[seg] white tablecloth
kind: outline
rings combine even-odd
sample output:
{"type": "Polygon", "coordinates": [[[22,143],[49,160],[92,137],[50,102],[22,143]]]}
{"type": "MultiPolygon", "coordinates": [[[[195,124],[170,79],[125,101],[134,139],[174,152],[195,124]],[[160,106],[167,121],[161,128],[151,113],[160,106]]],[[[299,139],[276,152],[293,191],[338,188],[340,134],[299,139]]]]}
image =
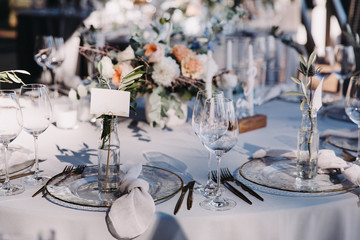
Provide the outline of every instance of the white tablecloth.
{"type": "MultiPolygon", "coordinates": [[[[216,239],[287,240],[291,239],[338,240],[358,240],[360,236],[359,190],[330,196],[303,196],[275,194],[267,192],[259,192],[266,201],[261,202],[250,196],[254,205],[249,205],[227,191],[226,195],[237,201],[237,206],[230,211],[214,212],[202,209],[198,203],[204,199],[201,195],[194,195],[194,203],[191,211],[186,210],[185,202],[176,216],[172,213],[179,194],[164,202],[156,205],[156,218],[150,228],[137,239],[216,239]]],[[[39,195],[34,198],[30,197],[39,187],[27,187],[23,194],[9,197],[0,197],[0,240],[4,235],[12,236],[8,239],[50,239],[54,235],[56,240],[85,240],[114,239],[108,231],[105,221],[106,212],[93,212],[67,208],[53,203],[39,195]]],[[[207,171],[207,161],[208,153],[193,132],[189,121],[184,125],[171,129],[150,128],[145,122],[122,119],[119,125],[119,135],[121,143],[121,161],[158,165],[177,172],[182,176],[190,176],[200,182],[205,182],[207,171]],[[158,159],[145,158],[144,153],[154,152],[166,156],[158,159]]],[[[268,116],[267,127],[239,135],[238,143],[233,150],[223,156],[222,166],[227,167],[234,171],[247,161],[249,156],[260,148],[283,148],[292,149],[296,148],[296,134],[300,124],[301,115],[299,104],[277,100],[263,105],[256,110],[268,116]]],[[[39,138],[40,159],[47,159],[39,166],[49,175],[55,175],[68,164],[97,164],[96,149],[99,133],[95,126],[81,122],[76,130],[61,130],[52,125],[39,138]]],[[[326,129],[355,128],[353,124],[337,121],[324,117],[318,117],[320,131],[326,129]]],[[[31,149],[33,148],[33,138],[23,131],[11,145],[18,145],[31,149]]],[[[185,182],[190,178],[184,177],[185,182]]]]}

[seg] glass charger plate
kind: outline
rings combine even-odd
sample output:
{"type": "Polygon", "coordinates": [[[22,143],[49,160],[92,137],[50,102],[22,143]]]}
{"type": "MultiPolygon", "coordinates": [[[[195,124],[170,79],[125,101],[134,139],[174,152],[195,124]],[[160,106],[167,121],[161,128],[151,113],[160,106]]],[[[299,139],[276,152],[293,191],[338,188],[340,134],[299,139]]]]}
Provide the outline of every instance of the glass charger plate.
{"type": "Polygon", "coordinates": [[[242,178],[252,183],[271,190],[279,190],[288,193],[284,195],[296,195],[301,194],[310,195],[308,194],[322,195],[335,194],[351,190],[357,188],[357,186],[353,184],[342,176],[342,174],[319,174],[312,180],[302,181],[297,178],[296,171],[296,160],[282,157],[266,157],[264,158],[254,159],[247,162],[240,167],[239,172],[242,178]]]}
{"type": "MultiPolygon", "coordinates": [[[[50,196],[50,199],[58,204],[67,206],[69,207],[90,210],[99,210],[108,208],[98,197],[98,193],[97,178],[98,170],[97,166],[87,166],[82,174],[74,174],[66,178],[62,175],[56,176],[49,180],[48,184],[46,186],[46,190],[50,196]]],[[[151,166],[143,165],[141,175],[138,177],[143,179],[149,183],[149,192],[156,203],[166,200],[176,194],[183,187],[183,180],[177,175],[167,170],[151,166]]]]}
{"type": "Polygon", "coordinates": [[[332,119],[349,122],[352,122],[349,118],[345,112],[344,106],[332,106],[334,107],[329,107],[324,111],[324,115],[332,119]]]}
{"type": "Polygon", "coordinates": [[[347,138],[336,136],[329,136],[327,139],[328,142],[332,145],[339,148],[355,152],[357,152],[357,148],[358,140],[357,138],[347,138]]]}

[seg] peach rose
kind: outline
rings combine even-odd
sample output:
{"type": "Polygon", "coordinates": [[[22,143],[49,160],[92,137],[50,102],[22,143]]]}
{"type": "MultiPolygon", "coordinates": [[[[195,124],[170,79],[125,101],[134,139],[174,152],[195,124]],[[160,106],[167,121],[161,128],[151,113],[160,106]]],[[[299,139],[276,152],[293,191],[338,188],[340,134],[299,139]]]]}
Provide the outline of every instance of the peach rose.
{"type": "Polygon", "coordinates": [[[188,55],[188,56],[184,58],[181,62],[181,66],[182,74],[187,77],[190,77],[194,79],[198,79],[202,74],[204,72],[204,68],[203,64],[198,58],[196,55],[188,55]]]}
{"type": "Polygon", "coordinates": [[[112,76],[112,83],[116,86],[118,87],[119,86],[121,82],[123,77],[124,77],[133,70],[133,68],[130,64],[126,63],[120,63],[114,68],[115,72],[112,76]]]}
{"type": "Polygon", "coordinates": [[[144,46],[145,50],[145,56],[148,57],[150,63],[153,62],[153,63],[161,61],[162,57],[164,57],[164,49],[162,45],[158,43],[149,43],[144,46]]]}
{"type": "Polygon", "coordinates": [[[194,52],[186,47],[186,46],[178,44],[179,45],[174,45],[171,52],[179,62],[182,62],[183,59],[189,55],[193,55],[194,53],[194,52]]]}

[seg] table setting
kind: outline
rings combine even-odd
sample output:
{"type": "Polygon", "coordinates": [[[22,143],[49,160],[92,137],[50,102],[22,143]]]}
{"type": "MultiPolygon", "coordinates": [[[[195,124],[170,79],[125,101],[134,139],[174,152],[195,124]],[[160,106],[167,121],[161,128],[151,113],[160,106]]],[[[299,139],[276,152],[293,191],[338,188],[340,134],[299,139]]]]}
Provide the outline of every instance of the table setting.
{"type": "Polygon", "coordinates": [[[219,55],[214,49],[216,31],[220,24],[228,32],[227,23],[241,20],[243,12],[238,9],[225,9],[234,18],[220,23],[210,21],[203,36],[187,42],[174,38],[173,14],[157,19],[151,29],[136,30],[131,37],[130,44],[122,50],[97,43],[87,48],[82,54],[92,53],[89,63],[93,68],[90,75],[76,86],[63,89],[42,83],[29,84],[21,81],[22,74],[30,74],[22,70],[0,71],[0,81],[19,83],[21,88],[14,90],[0,90],[0,141],[1,145],[0,180],[0,239],[168,239],[328,239],[356,240],[360,234],[359,194],[360,178],[358,131],[354,124],[358,125],[357,112],[359,93],[358,78],[353,75],[344,97],[344,112],[350,120],[344,121],[324,115],[323,78],[313,87],[313,80],[321,74],[315,66],[317,56],[315,52],[305,56],[300,54],[297,67],[300,74],[290,78],[291,84],[281,82],[263,96],[256,95],[256,83],[260,73],[254,65],[254,47],[249,44],[245,78],[240,81],[228,40],[224,68],[218,62],[219,55]],[[290,101],[279,96],[285,93],[301,101],[290,101]],[[256,98],[262,98],[261,104],[257,104],[256,98]],[[240,93],[235,89],[242,84],[240,93]]]}

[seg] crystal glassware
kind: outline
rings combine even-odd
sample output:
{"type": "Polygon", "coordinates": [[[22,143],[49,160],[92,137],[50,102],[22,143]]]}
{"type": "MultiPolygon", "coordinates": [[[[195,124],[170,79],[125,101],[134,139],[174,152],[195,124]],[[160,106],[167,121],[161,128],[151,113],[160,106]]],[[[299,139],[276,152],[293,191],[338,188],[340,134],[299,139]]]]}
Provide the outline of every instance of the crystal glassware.
{"type": "Polygon", "coordinates": [[[19,194],[23,192],[25,188],[21,185],[15,184],[10,184],[9,173],[9,165],[7,157],[8,145],[18,136],[22,129],[23,122],[21,109],[18,102],[17,97],[15,92],[10,90],[0,90],[0,142],[3,146],[2,150],[3,154],[3,160],[5,167],[5,180],[0,189],[0,195],[5,196],[14,195],[19,194]]]}
{"type": "Polygon", "coordinates": [[[203,114],[200,126],[200,136],[206,148],[211,152],[216,155],[217,163],[217,185],[215,191],[215,197],[206,199],[200,203],[200,206],[209,210],[222,211],[232,209],[236,204],[236,202],[230,199],[223,197],[220,188],[220,168],[221,158],[223,154],[231,150],[236,145],[238,134],[238,124],[234,106],[232,99],[220,99],[212,98],[207,100],[206,100],[203,114]]]}
{"type": "MultiPolygon", "coordinates": [[[[193,110],[192,117],[192,126],[193,130],[200,140],[201,141],[202,140],[200,136],[199,136],[200,128],[200,124],[205,104],[206,99],[208,99],[206,92],[207,91],[198,91],[196,97],[193,110]]],[[[213,153],[209,152],[208,169],[208,177],[207,181],[205,185],[201,185],[195,188],[195,190],[206,196],[213,195],[216,187],[216,183],[212,180],[211,175],[212,154],[213,153]]],[[[224,98],[224,94],[223,92],[218,90],[213,90],[211,98],[224,98]]]]}
{"type": "Polygon", "coordinates": [[[59,96],[58,89],[58,83],[57,78],[59,74],[57,72],[58,69],[62,64],[65,58],[64,38],[60,37],[54,37],[53,40],[52,49],[50,54],[46,61],[46,65],[50,70],[52,78],[52,85],[51,87],[54,92],[53,93],[54,98],[58,97],[59,96]]]}
{"type": "Polygon", "coordinates": [[[38,147],[38,139],[39,135],[45,131],[51,123],[52,119],[52,109],[48,93],[47,87],[42,84],[30,84],[26,85],[23,85],[20,90],[20,105],[22,109],[23,117],[23,129],[34,137],[35,153],[35,173],[31,176],[26,179],[25,183],[29,185],[39,185],[44,184],[49,177],[45,175],[41,175],[39,170],[38,147]]]}
{"type": "Polygon", "coordinates": [[[354,51],[352,46],[336,45],[334,49],[334,57],[335,63],[333,69],[334,72],[337,76],[339,80],[339,100],[343,99],[343,90],[344,80],[350,73],[354,71],[355,65],[355,56],[354,51]]]}
{"type": "Polygon", "coordinates": [[[53,37],[51,36],[36,36],[35,40],[34,53],[34,59],[37,64],[42,68],[41,82],[43,83],[47,83],[48,81],[45,74],[47,73],[48,69],[47,62],[50,55],[52,51],[54,42],[53,41],[53,37]]]}
{"type": "Polygon", "coordinates": [[[357,156],[355,162],[353,162],[360,166],[360,140],[359,142],[360,136],[360,76],[354,76],[350,79],[346,95],[345,112],[354,123],[357,124],[358,128],[358,141],[357,156]]]}

